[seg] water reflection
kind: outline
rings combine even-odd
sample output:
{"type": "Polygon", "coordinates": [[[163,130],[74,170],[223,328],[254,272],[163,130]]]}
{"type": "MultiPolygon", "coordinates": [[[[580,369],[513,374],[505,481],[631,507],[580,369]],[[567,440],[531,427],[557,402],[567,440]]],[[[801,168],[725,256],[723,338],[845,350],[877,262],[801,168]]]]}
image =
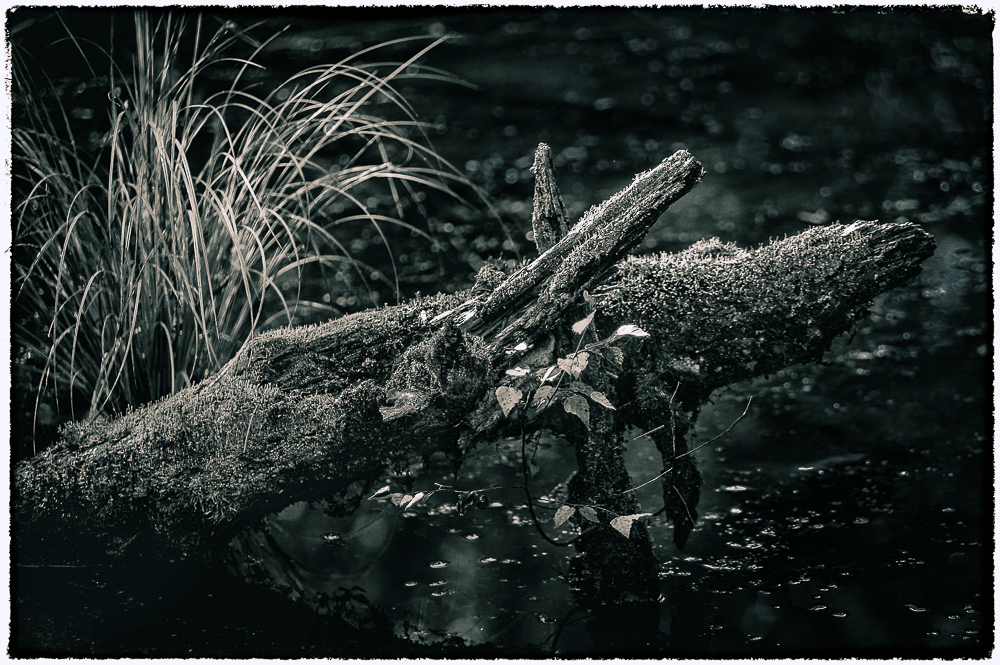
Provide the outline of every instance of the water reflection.
{"type": "MultiPolygon", "coordinates": [[[[506,218],[529,229],[532,152],[539,141],[548,141],[569,213],[573,218],[681,146],[693,150],[711,174],[649,233],[644,250],[673,250],[712,234],[748,246],[813,225],[859,217],[922,223],[940,246],[915,285],[880,297],[851,340],[838,341],[822,366],[796,367],[722,395],[701,412],[698,431],[701,442],[726,428],[754,394],[754,411],[728,437],[697,454],[705,480],[699,524],[682,553],[671,546],[669,526],[650,530],[661,566],[657,632],[670,655],[856,655],[880,647],[884,656],[927,655],[984,644],[989,534],[985,535],[990,435],[984,384],[992,346],[986,314],[989,286],[986,236],[991,222],[991,24],[954,15],[875,11],[835,14],[650,10],[619,12],[545,10],[536,12],[451,12],[408,21],[331,22],[297,19],[274,45],[268,70],[276,76],[305,57],[335,60],[374,42],[420,32],[461,36],[429,56],[429,62],[478,85],[480,89],[406,90],[422,119],[433,121],[436,148],[497,197],[506,218]]],[[[259,579],[262,570],[299,596],[323,589],[360,587],[370,601],[392,613],[399,633],[432,642],[450,631],[473,643],[534,646],[545,654],[587,654],[615,624],[575,607],[564,573],[570,553],[539,541],[518,493],[490,494],[490,508],[459,515],[453,501],[430,502],[405,513],[375,503],[348,517],[292,506],[245,546],[242,572],[259,579]]],[[[404,288],[430,292],[466,286],[471,266],[516,245],[471,212],[436,205],[433,230],[442,242],[430,249],[394,237],[404,288]]],[[[446,468],[429,469],[413,491],[431,489],[434,480],[471,488],[519,483],[516,455],[501,445],[469,459],[457,481],[446,468]]],[[[539,496],[564,481],[572,470],[572,455],[556,439],[534,483],[539,496]]],[[[659,462],[649,441],[630,444],[629,471],[637,486],[659,462]]],[[[657,509],[661,496],[655,482],[636,493],[642,505],[657,509]]],[[[357,236],[350,249],[367,261],[377,237],[357,236]]],[[[52,624],[81,621],[87,613],[73,611],[52,624]]]]}
{"type": "MultiPolygon", "coordinates": [[[[301,503],[270,519],[272,540],[296,565],[297,590],[304,595],[348,587],[360,590],[394,620],[397,635],[425,644],[458,635],[466,644],[527,647],[548,654],[633,652],[661,648],[701,654],[835,653],[908,643],[915,648],[947,648],[977,640],[979,605],[954,606],[954,599],[974,596],[981,547],[973,540],[946,536],[965,523],[951,493],[925,493],[939,475],[906,465],[873,463],[868,454],[829,454],[829,450],[799,441],[797,454],[784,456],[761,450],[761,433],[751,427],[734,429],[710,454],[700,454],[706,481],[705,514],[683,554],[670,547],[670,527],[655,523],[650,530],[661,561],[661,601],[656,608],[636,609],[626,626],[600,608],[579,609],[564,576],[573,553],[540,541],[525,513],[520,492],[491,490],[490,508],[459,513],[444,492],[406,510],[407,519],[393,519],[391,503],[366,502],[350,517],[332,517],[301,503]],[[914,510],[923,509],[901,499],[911,492],[923,493],[923,503],[939,504],[936,523],[926,523],[919,541],[910,533],[914,510]],[[942,565],[958,574],[945,581],[938,576],[942,565]]],[[[516,485],[519,472],[506,453],[513,442],[470,455],[463,466],[462,479],[473,487],[516,485]]],[[[538,450],[539,475],[532,480],[538,488],[554,487],[573,470],[564,441],[554,437],[538,450]]],[[[630,444],[627,457],[633,481],[648,479],[654,444],[642,437],[630,444]]],[[[723,399],[705,412],[699,434],[708,437],[745,403],[736,397],[723,399]]],[[[449,465],[442,463],[416,475],[413,492],[455,482],[449,465]]],[[[644,505],[655,506],[659,499],[655,491],[638,491],[644,505]]],[[[970,466],[939,461],[955,473],[970,466]]]]}
{"type": "Polygon", "coordinates": [[[315,509],[307,502],[298,502],[267,520],[268,535],[278,549],[290,560],[307,571],[333,579],[356,576],[375,563],[389,545],[395,529],[394,513],[377,504],[365,502],[349,516],[343,517],[334,516],[325,511],[315,509]]]}

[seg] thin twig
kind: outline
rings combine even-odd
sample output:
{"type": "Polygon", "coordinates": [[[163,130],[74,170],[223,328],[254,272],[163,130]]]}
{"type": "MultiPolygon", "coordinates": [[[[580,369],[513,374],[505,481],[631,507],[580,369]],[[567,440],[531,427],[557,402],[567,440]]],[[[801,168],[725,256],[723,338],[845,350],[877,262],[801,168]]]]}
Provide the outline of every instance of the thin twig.
{"type": "Polygon", "coordinates": [[[242,453],[246,453],[247,446],[249,437],[250,431],[254,417],[256,413],[257,409],[255,408],[248,423],[248,427],[245,439],[243,448],[242,453]]]}
{"type": "Polygon", "coordinates": [[[694,525],[696,521],[685,499],[676,486],[674,486],[673,489],[677,494],[685,508],[688,517],[692,525],[694,525]]]}
{"type": "MultiPolygon", "coordinates": [[[[712,439],[696,447],[689,451],[673,457],[672,462],[685,456],[689,455],[703,447],[712,443],[731,431],[748,413],[752,400],[751,396],[743,413],[724,431],[712,439]]],[[[635,491],[657,480],[673,470],[673,465],[653,478],[637,486],[624,491],[621,494],[635,491]]],[[[666,425],[664,424],[655,429],[660,429],[666,425]]]]}
{"type": "MultiPolygon", "coordinates": [[[[628,444],[640,438],[642,438],[662,429],[668,424],[664,423],[630,440],[628,444]]],[[[680,382],[678,381],[668,403],[668,406],[671,410],[671,420],[670,424],[672,425],[672,404],[680,386],[680,382]]]]}
{"type": "Polygon", "coordinates": [[[520,420],[521,430],[521,450],[523,481],[524,481],[523,489],[527,500],[527,505],[533,524],[540,535],[548,542],[553,545],[563,547],[569,546],[577,540],[582,534],[573,537],[566,541],[561,542],[553,539],[544,531],[535,513],[533,502],[529,487],[529,480],[530,476],[526,452],[527,436],[525,430],[525,408],[522,408],[520,420]]]}
{"type": "Polygon", "coordinates": [[[683,457],[689,455],[706,446],[714,442],[731,431],[748,413],[752,400],[751,396],[743,413],[724,431],[712,439],[680,455],[673,457],[674,461],[683,457]]]}
{"type": "Polygon", "coordinates": [[[661,473],[649,480],[645,482],[640,485],[621,492],[623,494],[636,491],[641,488],[654,482],[660,478],[673,470],[673,466],[665,470],[661,473]]]}

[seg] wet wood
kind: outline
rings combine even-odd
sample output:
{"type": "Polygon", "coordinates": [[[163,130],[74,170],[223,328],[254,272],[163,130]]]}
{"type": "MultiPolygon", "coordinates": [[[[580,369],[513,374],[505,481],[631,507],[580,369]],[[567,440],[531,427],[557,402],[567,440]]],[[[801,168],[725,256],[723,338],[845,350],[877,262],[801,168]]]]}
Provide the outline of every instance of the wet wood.
{"type": "Polygon", "coordinates": [[[551,148],[542,142],[537,148],[532,169],[535,177],[532,222],[534,241],[540,256],[568,234],[569,223],[565,205],[558,188],[553,170],[551,148]]]}
{"type": "Polygon", "coordinates": [[[613,428],[661,424],[664,414],[693,414],[715,388],[816,358],[861,315],[874,295],[910,280],[934,247],[929,236],[913,224],[859,223],[821,228],[751,251],[706,241],[678,254],[625,259],[664,210],[698,182],[703,172],[694,157],[681,151],[590,212],[532,263],[504,278],[493,290],[427,298],[354,315],[324,325],[276,331],[256,338],[218,374],[193,387],[110,422],[78,423],[67,428],[56,446],[18,465],[13,474],[14,525],[19,556],[71,559],[144,551],[181,556],[222,548],[234,534],[295,501],[323,496],[353,483],[363,487],[416,456],[495,433],[501,422],[493,392],[505,379],[504,370],[520,358],[507,352],[517,341],[533,341],[564,324],[586,288],[596,296],[599,327],[606,332],[623,323],[640,324],[652,336],[631,350],[614,388],[625,407],[616,416],[613,428]]]}

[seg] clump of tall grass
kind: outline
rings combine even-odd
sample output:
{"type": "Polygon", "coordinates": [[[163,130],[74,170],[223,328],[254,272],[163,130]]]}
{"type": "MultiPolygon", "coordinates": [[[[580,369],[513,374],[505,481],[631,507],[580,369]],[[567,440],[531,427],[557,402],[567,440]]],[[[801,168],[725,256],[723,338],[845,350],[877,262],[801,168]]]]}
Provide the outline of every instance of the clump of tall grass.
{"type": "MultiPolygon", "coordinates": [[[[363,64],[362,60],[392,42],[361,51],[335,64],[307,69],[266,94],[255,94],[250,79],[263,44],[242,59],[228,54],[249,40],[229,23],[210,36],[200,20],[169,13],[156,16],[135,13],[136,52],[130,67],[108,62],[110,130],[96,156],[81,147],[72,132],[65,107],[40,101],[59,97],[29,78],[24,63],[15,52],[13,89],[18,121],[12,132],[15,174],[13,335],[24,357],[33,358],[39,394],[87,396],[90,414],[117,412],[171,393],[221,367],[257,330],[295,322],[304,310],[334,310],[326,301],[308,302],[298,287],[305,270],[356,271],[362,281],[372,273],[352,257],[335,227],[352,222],[371,224],[381,236],[389,224],[428,234],[403,218],[402,202],[418,188],[432,188],[458,197],[455,187],[468,185],[458,171],[432,151],[415,113],[394,86],[417,75],[442,76],[416,62],[441,39],[427,44],[405,62],[363,64]],[[375,188],[396,203],[392,215],[370,208],[375,188]],[[212,93],[211,74],[231,75],[231,83],[212,93]]],[[[82,54],[84,45],[67,36],[82,54]]]]}

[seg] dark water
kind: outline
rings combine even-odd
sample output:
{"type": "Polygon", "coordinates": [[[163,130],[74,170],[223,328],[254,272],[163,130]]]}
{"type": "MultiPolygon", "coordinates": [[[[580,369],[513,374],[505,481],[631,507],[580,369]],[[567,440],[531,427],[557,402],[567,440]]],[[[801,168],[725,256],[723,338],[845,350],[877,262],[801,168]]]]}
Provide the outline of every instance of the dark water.
{"type": "MultiPolygon", "coordinates": [[[[750,414],[731,432],[697,454],[705,479],[698,526],[683,552],[671,545],[668,527],[651,528],[662,570],[658,654],[698,657],[768,656],[983,657],[993,648],[992,433],[989,382],[993,353],[987,247],[992,225],[992,20],[956,11],[855,11],[843,13],[601,9],[585,10],[468,11],[290,14],[273,23],[293,26],[265,57],[282,74],[388,39],[422,33],[458,35],[426,59],[479,87],[416,84],[403,90],[432,129],[434,146],[496,198],[514,243],[490,220],[456,207],[436,208],[431,224],[442,246],[406,245],[397,259],[407,291],[465,287],[484,257],[530,252],[531,155],[540,140],[552,145],[560,186],[573,218],[679,148],[689,149],[709,171],[702,184],[654,226],[642,251],[674,250],[711,235],[749,246],[821,223],[867,219],[914,221],[934,235],[939,248],[915,283],[879,298],[852,336],[838,341],[822,365],[798,367],[723,391],[701,414],[696,438],[703,442],[729,427],[753,396],[750,414]]],[[[356,587],[384,613],[352,631],[280,594],[189,563],[141,563],[130,569],[16,569],[14,646],[27,653],[167,655],[587,655],[606,642],[606,617],[576,607],[564,574],[570,552],[539,539],[517,489],[488,490],[491,507],[458,515],[454,495],[443,491],[377,527],[326,523],[316,514],[291,529],[312,588],[336,596],[338,589],[356,587]],[[367,543],[364,565],[343,561],[344,541],[335,532],[367,543]]],[[[448,463],[435,460],[416,476],[413,492],[433,490],[436,482],[464,489],[518,485],[520,469],[515,442],[487,444],[454,475],[448,463]]],[[[552,492],[574,469],[566,444],[553,436],[538,450],[534,495],[552,492]]],[[[636,486],[649,479],[660,464],[647,440],[630,444],[629,463],[636,486]]],[[[655,512],[659,491],[652,484],[640,498],[655,512]]]]}

